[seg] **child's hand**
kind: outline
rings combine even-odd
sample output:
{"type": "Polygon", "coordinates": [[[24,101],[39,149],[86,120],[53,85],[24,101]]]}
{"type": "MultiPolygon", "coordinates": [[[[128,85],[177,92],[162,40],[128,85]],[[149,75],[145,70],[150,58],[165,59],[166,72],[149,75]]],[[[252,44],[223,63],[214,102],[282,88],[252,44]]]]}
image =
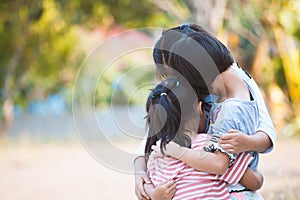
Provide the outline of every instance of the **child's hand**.
{"type": "Polygon", "coordinates": [[[150,198],[147,194],[144,188],[144,184],[147,183],[147,184],[151,184],[151,182],[147,176],[146,174],[136,174],[135,177],[135,193],[138,199],[141,200],[150,199],[150,198]]]}
{"type": "Polygon", "coordinates": [[[152,151],[153,150],[150,155],[150,157],[156,158],[158,157],[162,157],[164,156],[161,151],[160,146],[161,142],[160,140],[156,142],[156,144],[151,146],[152,151]]]}
{"type": "Polygon", "coordinates": [[[167,182],[159,185],[156,187],[152,193],[151,198],[153,200],[171,200],[174,195],[176,191],[176,186],[173,180],[171,180],[167,182]]]}
{"type": "Polygon", "coordinates": [[[249,146],[248,138],[249,136],[245,134],[240,131],[236,130],[229,130],[227,134],[225,134],[221,135],[219,142],[219,145],[221,148],[229,153],[235,153],[233,154],[244,152],[249,150],[248,146],[249,146]]]}
{"type": "Polygon", "coordinates": [[[157,145],[152,145],[152,147],[151,147],[153,151],[151,154],[153,153],[153,156],[156,157],[171,156],[176,158],[179,157],[179,153],[181,156],[181,152],[179,151],[180,147],[181,146],[176,143],[171,141],[165,146],[167,147],[163,149],[164,155],[162,153],[160,147],[161,141],[157,141],[156,144],[157,145]]]}

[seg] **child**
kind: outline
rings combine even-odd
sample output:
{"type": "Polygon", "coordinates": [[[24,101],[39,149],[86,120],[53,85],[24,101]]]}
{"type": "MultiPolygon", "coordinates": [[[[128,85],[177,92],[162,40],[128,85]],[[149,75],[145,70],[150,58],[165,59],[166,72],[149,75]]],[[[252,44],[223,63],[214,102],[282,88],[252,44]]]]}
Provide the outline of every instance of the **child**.
{"type": "MultiPolygon", "coordinates": [[[[156,44],[153,53],[154,60],[158,69],[163,76],[173,76],[172,69],[170,74],[169,68],[174,69],[184,76],[192,86],[196,93],[199,101],[204,102],[204,108],[208,112],[210,106],[205,103],[205,97],[211,92],[209,87],[219,74],[231,69],[232,75],[237,75],[240,79],[234,86],[239,86],[238,90],[246,93],[241,97],[250,99],[248,86],[254,94],[259,110],[257,121],[258,125],[253,132],[247,135],[238,131],[228,134],[222,134],[219,143],[219,147],[230,154],[246,151],[263,152],[267,152],[271,151],[275,143],[276,137],[276,133],[271,120],[269,116],[261,94],[256,84],[252,78],[237,66],[232,57],[228,49],[220,42],[201,27],[193,24],[186,24],[166,30],[156,44]],[[238,137],[238,141],[233,140],[238,137]]],[[[145,173],[141,175],[136,175],[136,193],[138,197],[143,192],[143,184],[146,179],[145,173]]],[[[135,169],[139,171],[145,171],[146,167],[142,158],[137,158],[135,164],[135,169]]],[[[258,162],[258,154],[254,153],[255,159],[250,166],[255,170],[258,162]]],[[[226,85],[233,90],[232,85],[226,85]]],[[[221,83],[220,91],[224,88],[221,83]]],[[[225,96],[229,95],[225,91],[225,96]]],[[[216,173],[208,170],[207,172],[216,173]]],[[[234,132],[230,130],[227,132],[234,132]]]]}
{"type": "MultiPolygon", "coordinates": [[[[259,111],[258,106],[263,104],[261,98],[256,98],[262,95],[255,90],[254,84],[250,85],[249,80],[241,79],[234,66],[234,61],[228,49],[218,40],[199,27],[194,25],[185,24],[177,28],[171,29],[163,33],[163,35],[156,45],[156,50],[154,54],[156,59],[156,63],[162,60],[164,64],[157,66],[164,75],[169,73],[168,67],[174,69],[184,76],[193,86],[198,94],[200,101],[203,97],[201,95],[210,93],[219,96],[218,100],[213,103],[210,119],[211,124],[208,133],[212,134],[212,142],[205,149],[213,152],[219,150],[225,153],[230,157],[231,165],[237,155],[234,151],[222,142],[219,146],[219,139],[231,129],[236,129],[244,133],[241,137],[245,140],[251,141],[250,144],[255,145],[256,142],[267,148],[271,142],[275,140],[275,131],[272,129],[272,123],[268,122],[269,115],[259,111]],[[259,136],[256,140],[250,140],[252,135],[259,136]],[[258,129],[261,132],[254,134],[258,129]],[[262,122],[267,125],[262,125],[262,122]],[[266,129],[267,126],[271,128],[266,129]]],[[[250,148],[248,149],[245,150],[256,150],[253,154],[255,158],[251,165],[252,169],[256,169],[258,162],[258,154],[256,151],[261,149],[250,148]]],[[[197,168],[197,160],[194,161],[183,157],[181,160],[197,168]]],[[[236,185],[230,188],[231,191],[242,191],[245,189],[240,185],[236,185]]],[[[174,152],[169,153],[174,154],[174,152]]]]}
{"type": "MultiPolygon", "coordinates": [[[[202,109],[198,109],[197,99],[194,93],[193,89],[184,84],[175,77],[171,77],[162,82],[154,88],[148,98],[146,107],[147,113],[148,137],[145,149],[145,157],[148,170],[148,174],[154,186],[157,186],[162,183],[172,179],[176,184],[177,189],[172,199],[229,199],[230,197],[226,183],[237,184],[243,176],[243,181],[247,186],[259,188],[262,184],[262,177],[256,173],[247,168],[251,158],[250,153],[242,153],[236,159],[234,164],[231,168],[227,169],[226,165],[229,163],[229,159],[225,154],[220,152],[212,153],[203,151],[203,148],[211,138],[209,134],[198,134],[198,123],[205,123],[205,120],[199,120],[199,116],[203,114],[202,109]],[[185,163],[172,157],[158,157],[153,154],[159,149],[154,150],[150,148],[158,142],[163,155],[165,148],[170,141],[174,141],[179,146],[191,149],[199,154],[202,163],[209,162],[216,163],[209,166],[218,170],[224,175],[217,175],[199,171],[194,169],[185,163]]],[[[252,195],[259,197],[256,193],[252,195]]]]}

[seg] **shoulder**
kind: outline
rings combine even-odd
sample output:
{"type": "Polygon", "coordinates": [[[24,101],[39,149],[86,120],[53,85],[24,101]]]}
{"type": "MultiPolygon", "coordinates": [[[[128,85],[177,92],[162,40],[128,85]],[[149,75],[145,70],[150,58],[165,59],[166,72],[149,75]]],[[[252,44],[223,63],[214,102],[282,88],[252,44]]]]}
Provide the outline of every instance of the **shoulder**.
{"type": "Polygon", "coordinates": [[[201,148],[206,145],[208,141],[209,142],[211,138],[211,135],[203,133],[199,133],[201,134],[198,134],[196,138],[193,141],[191,148],[193,149],[197,149],[201,148]]]}
{"type": "Polygon", "coordinates": [[[235,99],[229,99],[222,103],[221,110],[221,112],[226,113],[226,115],[230,116],[239,115],[244,115],[248,112],[251,112],[256,111],[257,107],[256,102],[254,101],[250,101],[235,99]]]}
{"type": "Polygon", "coordinates": [[[229,99],[219,104],[218,105],[214,111],[215,118],[219,119],[228,119],[231,117],[241,114],[241,110],[242,111],[244,106],[239,100],[233,99],[229,99]]]}

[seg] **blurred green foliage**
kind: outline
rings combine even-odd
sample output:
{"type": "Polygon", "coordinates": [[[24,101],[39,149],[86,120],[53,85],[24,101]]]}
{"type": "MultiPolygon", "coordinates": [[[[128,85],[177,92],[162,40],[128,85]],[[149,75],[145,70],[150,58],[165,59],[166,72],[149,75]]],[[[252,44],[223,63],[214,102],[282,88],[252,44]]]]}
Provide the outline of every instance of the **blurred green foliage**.
{"type": "MultiPolygon", "coordinates": [[[[13,103],[26,107],[32,100],[45,98],[49,95],[64,90],[69,99],[78,68],[86,55],[85,51],[78,46],[79,37],[78,30],[82,29],[90,31],[100,28],[105,31],[113,30],[117,25],[125,28],[156,27],[167,27],[188,21],[202,25],[213,33],[229,47],[240,64],[251,72],[263,90],[277,128],[285,132],[300,133],[300,59],[299,51],[300,33],[300,0],[271,0],[261,1],[257,0],[241,1],[230,0],[226,1],[170,0],[71,0],[38,0],[34,1],[24,0],[2,0],[0,8],[0,77],[1,93],[0,106],[8,99],[12,99],[13,103]]],[[[113,71],[113,76],[105,78],[101,86],[97,87],[95,102],[96,106],[104,106],[109,104],[113,95],[119,95],[119,99],[126,99],[127,93],[121,89],[118,93],[112,94],[115,78],[120,71],[113,71]]],[[[138,76],[132,76],[133,83],[138,85],[145,80],[152,80],[153,72],[146,71],[138,76]]],[[[128,60],[125,70],[130,70],[135,64],[132,60],[128,60]]],[[[115,103],[121,104],[126,103],[132,104],[141,103],[132,99],[125,102],[120,101],[115,103]]],[[[3,105],[0,112],[3,113],[3,105]]]]}
{"type": "MultiPolygon", "coordinates": [[[[78,28],[82,27],[89,30],[100,27],[104,30],[108,30],[114,26],[121,25],[128,28],[161,25],[159,20],[154,23],[153,18],[161,19],[163,23],[171,19],[150,2],[145,0],[139,1],[126,0],[122,1],[92,0],[88,1],[76,0],[72,1],[60,0],[62,1],[48,0],[33,1],[25,0],[20,1],[14,0],[5,0],[1,2],[0,13],[0,43],[1,47],[0,51],[0,83],[3,89],[1,97],[1,106],[4,100],[7,96],[12,95],[15,103],[19,104],[25,107],[27,103],[37,98],[42,99],[53,93],[58,92],[62,87],[71,90],[77,70],[86,53],[82,50],[78,48],[78,28]]],[[[105,102],[109,102],[108,98],[105,102]]],[[[108,85],[105,87],[112,87],[108,85]]]]}

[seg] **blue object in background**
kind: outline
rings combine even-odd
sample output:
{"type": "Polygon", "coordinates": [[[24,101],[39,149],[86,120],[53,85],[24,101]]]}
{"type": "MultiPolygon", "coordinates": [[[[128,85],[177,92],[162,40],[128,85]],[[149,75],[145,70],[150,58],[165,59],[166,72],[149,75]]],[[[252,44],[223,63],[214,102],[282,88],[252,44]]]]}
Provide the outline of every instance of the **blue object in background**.
{"type": "Polygon", "coordinates": [[[53,95],[49,95],[47,99],[45,101],[37,100],[29,104],[28,108],[28,112],[31,114],[42,115],[59,115],[67,111],[66,101],[62,96],[55,94],[51,94],[53,95]]]}

